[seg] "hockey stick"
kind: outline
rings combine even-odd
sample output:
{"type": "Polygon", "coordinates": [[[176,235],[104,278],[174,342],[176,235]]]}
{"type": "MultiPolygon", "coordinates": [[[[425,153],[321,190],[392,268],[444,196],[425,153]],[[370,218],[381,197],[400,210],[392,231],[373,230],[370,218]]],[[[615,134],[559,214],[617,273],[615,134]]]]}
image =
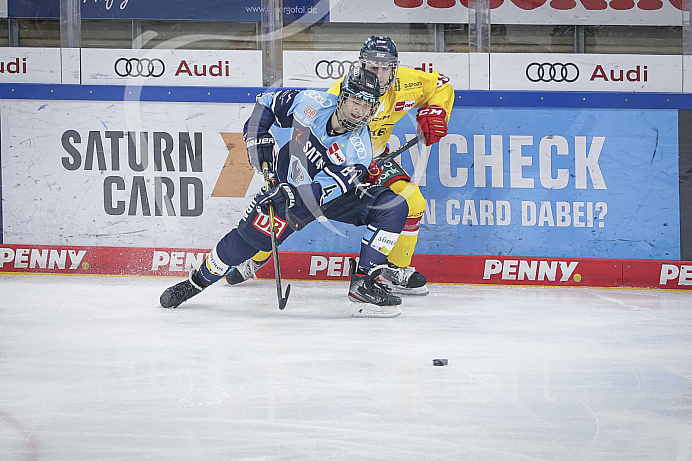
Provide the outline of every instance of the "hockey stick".
{"type": "MultiPolygon", "coordinates": [[[[380,168],[386,163],[398,156],[409,149],[420,141],[424,139],[424,133],[419,133],[418,135],[408,141],[403,145],[379,159],[376,163],[377,167],[380,168]]],[[[317,218],[314,213],[305,218],[301,219],[291,212],[287,206],[286,211],[286,219],[289,225],[294,231],[298,231],[317,218]]],[[[315,210],[317,215],[322,216],[326,210],[336,203],[339,203],[339,197],[315,210]]]]}
{"type": "MultiPolygon", "coordinates": [[[[274,207],[270,205],[269,208],[269,212],[271,231],[272,255],[273,255],[274,263],[275,277],[279,307],[279,310],[283,310],[286,306],[290,290],[290,284],[288,284],[284,297],[281,285],[281,278],[277,240],[275,222],[274,207]]],[[[262,163],[262,169],[267,191],[270,189],[270,174],[267,162],[262,163]]]]}
{"type": "Polygon", "coordinates": [[[412,138],[403,145],[391,152],[377,161],[376,164],[378,167],[382,167],[383,165],[396,157],[409,149],[420,141],[424,140],[424,133],[419,133],[416,137],[412,138]]]}

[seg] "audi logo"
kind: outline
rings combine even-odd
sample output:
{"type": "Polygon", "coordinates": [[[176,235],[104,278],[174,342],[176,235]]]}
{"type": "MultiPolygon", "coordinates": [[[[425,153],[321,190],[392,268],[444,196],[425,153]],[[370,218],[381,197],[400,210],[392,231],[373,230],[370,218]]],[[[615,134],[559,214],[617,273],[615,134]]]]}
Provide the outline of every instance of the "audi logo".
{"type": "Polygon", "coordinates": [[[579,76],[579,70],[576,64],[570,63],[542,63],[532,62],[526,69],[526,77],[532,82],[573,82],[577,80],[579,76]]]}
{"type": "Polygon", "coordinates": [[[323,107],[327,108],[332,106],[332,101],[328,99],[327,99],[319,93],[316,92],[312,90],[308,90],[304,92],[305,96],[309,97],[314,100],[323,107]]]}
{"type": "Polygon", "coordinates": [[[365,146],[362,140],[359,136],[354,135],[349,137],[349,140],[355,149],[359,159],[364,159],[366,156],[366,151],[365,146]]]}
{"type": "Polygon", "coordinates": [[[320,60],[315,67],[315,74],[321,79],[338,79],[348,74],[348,73],[355,63],[351,61],[324,60],[320,60]]]}
{"type": "Polygon", "coordinates": [[[114,65],[114,69],[117,75],[121,77],[161,77],[165,71],[165,66],[162,60],[157,58],[152,59],[144,58],[119,58],[114,65]]]}

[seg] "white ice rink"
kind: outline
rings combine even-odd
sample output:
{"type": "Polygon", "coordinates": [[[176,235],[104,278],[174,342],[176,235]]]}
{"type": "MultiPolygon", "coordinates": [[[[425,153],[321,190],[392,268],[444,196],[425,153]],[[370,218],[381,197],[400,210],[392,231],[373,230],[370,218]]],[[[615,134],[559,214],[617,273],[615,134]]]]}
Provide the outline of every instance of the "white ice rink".
{"type": "Polygon", "coordinates": [[[653,290],[432,285],[430,297],[404,299],[401,317],[390,319],[348,318],[347,283],[294,281],[287,309],[278,311],[274,281],[253,281],[234,287],[219,283],[175,310],[157,308],[159,293],[178,280],[170,278],[27,275],[0,275],[0,460],[365,460],[692,460],[692,292],[653,290]],[[447,358],[449,366],[433,367],[434,358],[447,358]]]}

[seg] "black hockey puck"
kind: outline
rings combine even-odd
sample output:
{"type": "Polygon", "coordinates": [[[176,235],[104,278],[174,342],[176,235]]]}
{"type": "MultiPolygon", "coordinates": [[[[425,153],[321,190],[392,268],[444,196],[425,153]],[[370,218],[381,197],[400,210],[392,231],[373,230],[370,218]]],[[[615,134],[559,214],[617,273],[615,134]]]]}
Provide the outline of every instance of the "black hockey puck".
{"type": "Polygon", "coordinates": [[[448,359],[433,359],[433,365],[436,366],[444,366],[448,365],[448,359]]]}

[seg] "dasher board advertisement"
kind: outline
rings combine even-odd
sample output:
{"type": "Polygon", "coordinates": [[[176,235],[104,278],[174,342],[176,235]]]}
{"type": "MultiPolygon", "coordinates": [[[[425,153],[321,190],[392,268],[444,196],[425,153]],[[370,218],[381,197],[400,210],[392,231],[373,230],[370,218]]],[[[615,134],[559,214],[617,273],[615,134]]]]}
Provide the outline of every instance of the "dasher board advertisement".
{"type": "MultiPolygon", "coordinates": [[[[424,254],[573,257],[582,258],[680,260],[679,148],[678,110],[455,108],[451,115],[448,135],[430,148],[415,146],[401,156],[401,162],[422,190],[427,202],[416,253],[424,254]]],[[[28,101],[2,105],[3,242],[12,244],[27,243],[115,246],[209,248],[237,224],[255,192],[262,186],[262,178],[249,168],[241,130],[252,109],[252,104],[194,104],[151,102],[28,101]]],[[[363,229],[331,222],[315,222],[281,245],[287,251],[352,252],[359,245],[363,229]]],[[[390,144],[391,150],[415,135],[415,110],[396,125],[390,144]]]]}
{"type": "Polygon", "coordinates": [[[241,86],[262,86],[261,50],[242,50],[238,51],[216,50],[152,49],[143,50],[123,49],[93,49],[85,48],[81,50],[82,84],[98,85],[157,86],[241,86]]]}
{"type": "Polygon", "coordinates": [[[0,47],[0,83],[34,83],[57,84],[61,83],[61,52],[60,48],[41,48],[19,47],[0,47]]]}
{"type": "Polygon", "coordinates": [[[59,101],[17,100],[1,106],[3,241],[7,243],[43,242],[60,245],[132,246],[139,247],[162,246],[210,248],[239,221],[254,194],[263,184],[262,178],[248,165],[241,128],[252,110],[253,104],[221,104],[146,102],[59,101]]]}
{"type": "MultiPolygon", "coordinates": [[[[678,26],[683,24],[683,0],[614,0],[610,1],[602,0],[490,0],[490,18],[493,24],[594,25],[678,26]]],[[[331,0],[330,22],[362,22],[364,18],[374,18],[376,22],[469,24],[469,15],[473,14],[474,0],[331,0]]]]}
{"type": "MultiPolygon", "coordinates": [[[[81,18],[86,19],[143,19],[176,20],[227,21],[260,21],[264,12],[261,0],[237,0],[229,1],[207,0],[88,0],[80,0],[81,8],[81,18]]],[[[329,3],[325,0],[283,0],[282,4],[283,8],[282,13],[284,21],[315,22],[327,20],[329,3]]],[[[9,0],[9,16],[13,18],[60,18],[60,1],[50,0],[9,0]]]]}
{"type": "Polygon", "coordinates": [[[683,91],[683,56],[573,54],[544,53],[540,54],[516,53],[490,53],[490,90],[497,90],[596,92],[602,91],[615,92],[653,92],[678,93],[683,91]]]}
{"type": "MultiPolygon", "coordinates": [[[[284,51],[283,71],[285,87],[305,87],[327,89],[340,78],[346,76],[353,65],[359,63],[359,51],[284,51]]],[[[449,78],[450,83],[455,90],[469,90],[469,59],[467,54],[461,53],[405,52],[399,52],[399,65],[431,73],[435,71],[449,78]]]]}
{"type": "MultiPolygon", "coordinates": [[[[403,166],[420,186],[427,203],[415,253],[438,254],[517,256],[548,256],[567,255],[577,258],[609,258],[679,260],[681,256],[678,160],[678,110],[462,108],[457,106],[452,112],[448,135],[430,148],[415,146],[400,157],[403,166]]],[[[354,241],[361,231],[329,222],[341,238],[312,227],[301,230],[302,238],[290,239],[283,244],[287,250],[305,250],[304,241],[309,240],[312,248],[331,248],[335,251],[348,251],[345,242],[354,241]]],[[[415,135],[415,115],[396,124],[390,150],[415,135]]]]}

